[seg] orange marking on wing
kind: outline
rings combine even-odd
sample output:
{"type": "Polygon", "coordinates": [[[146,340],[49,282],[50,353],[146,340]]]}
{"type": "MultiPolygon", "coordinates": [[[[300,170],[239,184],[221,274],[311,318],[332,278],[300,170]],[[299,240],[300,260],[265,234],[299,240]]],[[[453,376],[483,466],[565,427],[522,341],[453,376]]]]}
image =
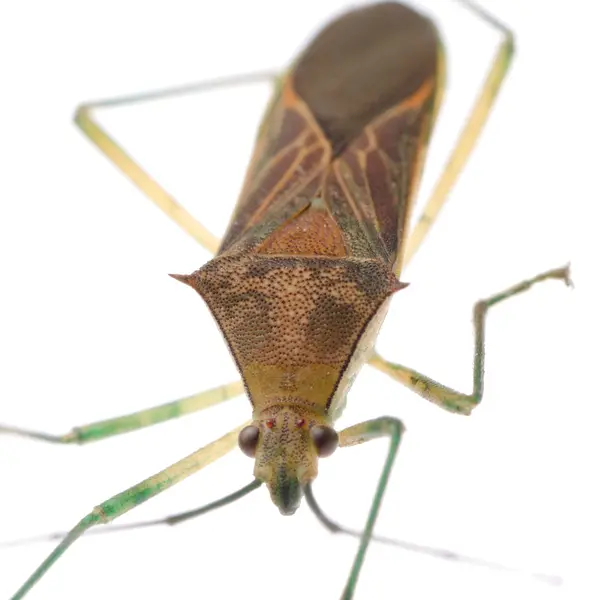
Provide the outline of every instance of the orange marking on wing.
{"type": "Polygon", "coordinates": [[[280,227],[257,248],[256,252],[260,254],[270,254],[304,256],[325,256],[342,258],[348,255],[339,226],[324,207],[316,207],[312,205],[294,217],[280,227]]]}
{"type": "Polygon", "coordinates": [[[316,135],[320,143],[325,147],[329,147],[329,142],[327,138],[324,134],[321,128],[315,119],[311,110],[300,96],[296,93],[293,82],[293,77],[288,77],[283,88],[281,97],[283,106],[294,109],[306,119],[307,124],[312,132],[316,135]]]}
{"type": "Polygon", "coordinates": [[[423,83],[419,89],[400,103],[396,108],[402,110],[417,108],[423,104],[431,95],[435,88],[435,78],[430,78],[423,83]]]}
{"type": "Polygon", "coordinates": [[[296,160],[290,166],[275,186],[268,192],[260,206],[248,222],[246,229],[256,224],[270,207],[272,202],[277,198],[283,187],[287,184],[289,180],[294,178],[298,179],[295,185],[287,192],[290,196],[298,186],[302,186],[306,184],[306,180],[302,177],[302,173],[299,171],[299,167],[305,158],[313,152],[321,149],[320,144],[315,144],[299,150],[296,160]]]}
{"type": "Polygon", "coordinates": [[[295,108],[298,104],[302,102],[296,92],[295,92],[291,77],[287,77],[284,85],[282,89],[281,96],[283,106],[290,108],[295,108]]]}
{"type": "Polygon", "coordinates": [[[367,126],[364,131],[368,141],[368,146],[363,150],[359,151],[363,157],[366,164],[366,156],[369,152],[377,149],[378,143],[375,135],[371,126],[367,126]]]}

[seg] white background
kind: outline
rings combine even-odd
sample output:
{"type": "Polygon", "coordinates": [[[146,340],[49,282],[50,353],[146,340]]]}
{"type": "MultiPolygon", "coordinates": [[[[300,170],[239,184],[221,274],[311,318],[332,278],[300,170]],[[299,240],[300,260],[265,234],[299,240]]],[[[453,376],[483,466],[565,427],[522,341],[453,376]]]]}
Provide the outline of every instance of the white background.
{"type": "MultiPolygon", "coordinates": [[[[378,346],[382,353],[460,389],[470,388],[471,306],[475,300],[540,271],[572,261],[575,291],[552,282],[493,310],[489,318],[486,393],[482,406],[468,419],[444,413],[367,367],[354,386],[341,426],[386,413],[402,417],[408,429],[377,528],[381,533],[565,578],[559,590],[528,578],[457,565],[375,545],[370,550],[356,597],[361,599],[506,598],[598,598],[598,415],[598,164],[597,17],[594,2],[487,1],[484,5],[515,28],[518,50],[514,66],[482,141],[426,245],[402,277],[412,285],[396,297],[378,346]]],[[[0,5],[0,422],[61,433],[77,425],[160,403],[235,379],[235,368],[201,298],[165,274],[193,271],[210,257],[136,191],[70,123],[78,102],[286,64],[324,21],[344,7],[344,2],[170,2],[34,0],[0,5]]],[[[282,519],[263,488],[239,503],[180,527],[96,537],[78,542],[30,594],[34,599],[167,598],[328,599],[340,597],[356,542],[327,534],[304,506],[293,519],[282,519]]],[[[71,527],[94,505],[215,438],[250,416],[247,400],[242,399],[177,422],[81,448],[52,446],[8,437],[0,439],[0,542],[71,527]]],[[[174,194],[216,233],[222,233],[238,190],[268,89],[257,87],[115,111],[104,118],[114,134],[174,194]]],[[[482,78],[498,37],[453,2],[430,0],[424,5],[439,18],[449,51],[448,96],[432,146],[421,197],[430,188],[482,78]]],[[[362,525],[386,447],[381,442],[341,451],[322,463],[315,490],[328,512],[347,525],[362,525]]],[[[195,507],[240,487],[252,478],[252,461],[237,452],[122,519],[132,521],[195,507]]],[[[0,598],[7,598],[52,548],[49,543],[0,548],[0,598]]]]}

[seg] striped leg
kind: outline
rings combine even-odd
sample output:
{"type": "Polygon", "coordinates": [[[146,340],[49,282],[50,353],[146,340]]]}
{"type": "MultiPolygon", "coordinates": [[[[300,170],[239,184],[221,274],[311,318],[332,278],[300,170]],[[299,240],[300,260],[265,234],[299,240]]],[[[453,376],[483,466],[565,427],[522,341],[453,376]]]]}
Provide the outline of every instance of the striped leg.
{"type": "Polygon", "coordinates": [[[19,600],[23,598],[74,542],[88,530],[96,525],[109,522],[176,484],[213,462],[222,457],[237,446],[237,439],[240,431],[246,423],[193,453],[157,474],[122,492],[103,502],[84,517],[67,535],[63,540],[50,554],[14,595],[11,600],[19,600]]]}
{"type": "Polygon", "coordinates": [[[80,444],[92,441],[104,439],[112,436],[129,432],[189,414],[209,407],[245,393],[242,381],[238,381],[154,407],[137,412],[73,428],[70,432],[62,435],[56,435],[23,429],[10,426],[0,425],[0,434],[10,434],[53,443],[68,444],[76,443],[80,444]]]}

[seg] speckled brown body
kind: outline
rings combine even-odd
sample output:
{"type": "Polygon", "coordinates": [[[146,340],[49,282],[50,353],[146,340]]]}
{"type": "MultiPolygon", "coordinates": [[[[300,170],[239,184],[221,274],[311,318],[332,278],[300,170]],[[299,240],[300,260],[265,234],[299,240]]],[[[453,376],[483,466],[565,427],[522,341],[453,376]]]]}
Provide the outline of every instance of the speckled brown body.
{"type": "Polygon", "coordinates": [[[403,285],[397,281],[411,200],[420,175],[423,156],[439,100],[441,61],[437,32],[430,21],[401,4],[385,3],[348,13],[330,25],[311,44],[279,86],[263,121],[244,187],[216,258],[183,280],[199,291],[219,323],[240,371],[254,409],[254,419],[261,432],[255,475],[269,482],[275,500],[278,485],[295,477],[302,485],[316,476],[316,459],[306,431],[316,424],[331,425],[342,409],[348,388],[368,355],[386,311],[389,297],[403,285]]]}
{"type": "Polygon", "coordinates": [[[226,335],[230,347],[243,377],[256,414],[277,405],[290,405],[323,416],[328,412],[337,386],[358,341],[371,319],[389,295],[400,286],[395,276],[381,261],[346,258],[342,260],[318,257],[260,256],[244,254],[219,257],[191,276],[189,282],[204,298],[226,335]]]}

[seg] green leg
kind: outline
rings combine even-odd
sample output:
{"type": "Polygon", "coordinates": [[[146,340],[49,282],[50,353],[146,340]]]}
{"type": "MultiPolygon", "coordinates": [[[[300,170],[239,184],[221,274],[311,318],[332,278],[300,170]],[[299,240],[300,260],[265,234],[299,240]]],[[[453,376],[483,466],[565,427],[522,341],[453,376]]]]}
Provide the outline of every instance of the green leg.
{"type": "Polygon", "coordinates": [[[381,418],[363,422],[342,430],[339,434],[340,446],[351,446],[385,436],[390,437],[390,444],[388,452],[372,503],[365,527],[362,533],[358,549],[341,600],[349,600],[353,597],[361,567],[362,567],[368,546],[373,536],[373,530],[380,508],[383,497],[404,429],[403,425],[398,419],[391,417],[379,417],[381,418]]]}
{"type": "Polygon", "coordinates": [[[69,547],[90,528],[99,524],[107,523],[171,487],[211,463],[222,457],[237,446],[237,441],[240,430],[249,423],[245,423],[227,434],[193,453],[157,474],[110,498],[95,508],[76,525],[13,596],[11,600],[19,600],[24,597],[41,578],[69,547]]]}
{"type": "MultiPolygon", "coordinates": [[[[198,508],[160,518],[122,524],[112,525],[105,528],[88,530],[85,536],[103,535],[127,531],[136,530],[163,525],[175,525],[197,517],[234,502],[244,497],[261,486],[262,482],[255,478],[251,483],[228,495],[198,508]]],[[[58,531],[50,533],[9,541],[0,542],[0,547],[12,547],[40,542],[62,541],[70,532],[58,531]]],[[[360,537],[359,533],[356,537],[360,537]]]]}
{"type": "Polygon", "coordinates": [[[125,433],[146,427],[201,410],[245,393],[242,381],[238,381],[148,409],[114,418],[97,422],[74,428],[68,433],[63,435],[55,435],[12,427],[0,425],[0,434],[11,434],[49,442],[65,444],[76,443],[80,444],[92,441],[104,439],[116,435],[125,433]]]}
{"type": "MultiPolygon", "coordinates": [[[[556,575],[524,570],[484,559],[469,556],[446,549],[433,547],[379,535],[371,535],[371,541],[399,548],[407,551],[414,552],[434,558],[479,567],[497,570],[507,573],[512,573],[530,577],[536,580],[552,586],[560,586],[563,582],[562,578],[556,575]]],[[[305,487],[305,498],[310,509],[324,527],[332,533],[338,533],[350,536],[354,538],[362,538],[362,532],[345,527],[334,521],[325,514],[315,498],[311,484],[305,487]]],[[[156,520],[156,524],[171,521],[165,520],[156,520]]],[[[196,509],[207,511],[207,506],[202,509],[196,509]]],[[[126,524],[123,528],[128,528],[131,526],[126,524]]],[[[168,519],[178,518],[177,515],[168,519]]],[[[184,513],[182,516],[192,513],[184,513]]],[[[147,522],[153,525],[154,522],[147,522]]]]}
{"type": "Polygon", "coordinates": [[[483,386],[485,351],[485,321],[488,309],[494,305],[529,289],[536,283],[551,279],[558,279],[571,286],[568,266],[548,271],[526,280],[475,304],[473,312],[474,330],[475,334],[473,376],[473,390],[471,394],[463,394],[441,384],[410,368],[384,360],[376,352],[369,361],[370,365],[389,375],[424,398],[451,412],[467,415],[480,403],[483,392],[483,386]]]}
{"type": "MultiPolygon", "coordinates": [[[[85,535],[104,534],[109,534],[126,531],[137,530],[162,525],[175,525],[203,515],[207,513],[232,503],[244,497],[261,486],[263,482],[255,478],[251,483],[219,499],[194,509],[160,518],[110,526],[106,528],[90,530],[85,535]]],[[[20,540],[6,544],[0,543],[0,546],[7,545],[15,545],[43,541],[63,540],[69,533],[62,531],[20,540]]]]}

